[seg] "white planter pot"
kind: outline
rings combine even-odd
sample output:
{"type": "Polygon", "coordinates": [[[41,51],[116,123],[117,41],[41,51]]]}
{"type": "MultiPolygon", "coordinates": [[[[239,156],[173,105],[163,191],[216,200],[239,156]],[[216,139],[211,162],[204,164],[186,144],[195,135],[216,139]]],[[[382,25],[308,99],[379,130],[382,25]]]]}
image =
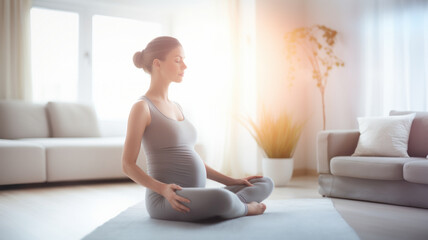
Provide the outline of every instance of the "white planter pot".
{"type": "Polygon", "coordinates": [[[263,175],[270,177],[274,182],[276,187],[277,186],[283,186],[287,185],[290,180],[292,176],[293,171],[294,161],[292,158],[263,158],[262,161],[262,165],[263,175]]]}

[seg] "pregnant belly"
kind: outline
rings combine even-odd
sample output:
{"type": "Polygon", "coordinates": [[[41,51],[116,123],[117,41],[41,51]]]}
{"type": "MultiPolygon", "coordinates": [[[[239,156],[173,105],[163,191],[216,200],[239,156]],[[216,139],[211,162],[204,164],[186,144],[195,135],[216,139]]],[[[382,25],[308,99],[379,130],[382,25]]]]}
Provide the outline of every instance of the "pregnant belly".
{"type": "Polygon", "coordinates": [[[179,185],[182,187],[205,187],[206,179],[206,170],[203,162],[199,155],[192,149],[169,149],[167,150],[163,150],[158,153],[152,154],[154,153],[147,154],[147,158],[148,174],[154,178],[164,183],[174,183],[179,185]]]}

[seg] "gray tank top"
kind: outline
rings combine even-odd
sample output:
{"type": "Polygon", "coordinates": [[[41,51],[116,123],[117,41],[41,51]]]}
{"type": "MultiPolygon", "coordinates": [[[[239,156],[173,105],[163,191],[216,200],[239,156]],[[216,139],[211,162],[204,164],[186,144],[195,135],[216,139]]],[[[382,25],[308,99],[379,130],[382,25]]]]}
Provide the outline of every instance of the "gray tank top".
{"type": "Polygon", "coordinates": [[[186,119],[180,106],[176,103],[180,110],[184,118],[181,122],[166,116],[146,97],[142,95],[141,99],[147,102],[150,110],[151,122],[145,129],[142,141],[143,148],[146,155],[148,175],[166,184],[174,183],[184,187],[205,187],[206,181],[206,170],[203,161],[194,149],[197,138],[196,128],[186,119]]]}

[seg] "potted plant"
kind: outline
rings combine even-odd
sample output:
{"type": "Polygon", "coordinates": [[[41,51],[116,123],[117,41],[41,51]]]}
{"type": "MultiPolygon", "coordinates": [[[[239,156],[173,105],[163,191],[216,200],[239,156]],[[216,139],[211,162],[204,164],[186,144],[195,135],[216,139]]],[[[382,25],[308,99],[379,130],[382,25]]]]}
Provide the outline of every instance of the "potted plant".
{"type": "Polygon", "coordinates": [[[272,112],[269,112],[263,107],[258,116],[258,122],[254,122],[251,118],[241,119],[241,122],[250,133],[256,141],[258,145],[262,148],[265,156],[262,160],[263,175],[266,176],[271,177],[275,183],[275,186],[284,186],[288,183],[292,176],[294,163],[293,155],[302,131],[303,124],[294,122],[291,116],[284,111],[279,112],[276,117],[272,112]]]}

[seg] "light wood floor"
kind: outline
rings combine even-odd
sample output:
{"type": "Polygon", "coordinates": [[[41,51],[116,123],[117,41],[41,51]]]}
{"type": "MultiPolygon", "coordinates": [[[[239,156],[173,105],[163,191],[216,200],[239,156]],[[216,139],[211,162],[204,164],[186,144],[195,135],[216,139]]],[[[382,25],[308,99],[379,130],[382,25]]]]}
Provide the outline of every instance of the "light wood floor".
{"type": "MultiPolygon", "coordinates": [[[[45,185],[30,186],[0,189],[0,239],[80,239],[100,225],[117,215],[124,210],[144,199],[145,192],[144,188],[130,181],[121,181],[119,182],[108,182],[69,184],[45,185]]],[[[308,198],[318,198],[322,197],[317,193],[317,177],[302,176],[293,178],[288,187],[282,188],[275,188],[269,199],[308,198]]],[[[206,187],[214,187],[221,186],[209,180],[206,187]]]]}
{"type": "MultiPolygon", "coordinates": [[[[36,239],[80,239],[93,230],[129,207],[144,199],[145,189],[130,181],[63,184],[12,187],[0,187],[0,239],[36,239]]],[[[428,209],[410,208],[390,205],[339,199],[333,199],[333,203],[338,211],[362,239],[428,239],[428,209]]],[[[287,187],[275,188],[268,200],[298,198],[322,198],[318,193],[317,177],[313,176],[294,177],[287,187]]],[[[209,181],[206,187],[217,187],[222,185],[209,181]]]]}

